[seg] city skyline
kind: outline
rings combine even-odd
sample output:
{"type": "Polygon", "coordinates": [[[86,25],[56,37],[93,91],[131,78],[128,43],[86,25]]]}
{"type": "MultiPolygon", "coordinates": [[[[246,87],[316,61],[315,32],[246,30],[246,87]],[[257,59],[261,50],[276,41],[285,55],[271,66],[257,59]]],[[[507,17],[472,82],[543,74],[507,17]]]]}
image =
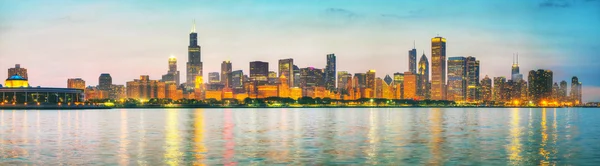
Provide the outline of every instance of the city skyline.
{"type": "MultiPolygon", "coordinates": [[[[355,19],[360,23],[366,16],[359,14],[353,17],[351,13],[372,13],[359,10],[356,6],[341,4],[349,9],[326,7],[319,13],[326,15],[326,19],[341,21],[319,30],[312,30],[316,33],[297,41],[287,41],[271,36],[282,32],[258,31],[268,36],[259,38],[259,42],[264,44],[266,40],[275,40],[258,48],[265,49],[252,51],[256,45],[245,45],[244,40],[249,40],[256,36],[249,35],[238,30],[224,31],[215,35],[215,28],[223,25],[214,25],[205,17],[197,18],[198,45],[202,48],[203,75],[207,76],[209,72],[219,72],[221,62],[231,60],[233,71],[242,69],[245,74],[249,73],[248,63],[252,61],[261,61],[268,62],[270,71],[277,71],[278,60],[292,58],[299,68],[312,67],[324,69],[326,65],[325,55],[333,53],[337,56],[336,70],[357,73],[373,69],[377,71],[376,76],[382,78],[386,75],[408,71],[407,51],[413,48],[413,40],[419,56],[425,50],[425,55],[431,60],[431,45],[426,43],[438,33],[448,40],[448,44],[446,57],[463,56],[474,56],[481,61],[480,77],[485,76],[511,78],[511,54],[519,52],[521,73],[526,73],[531,70],[548,69],[554,72],[554,82],[569,81],[572,76],[578,76],[583,85],[584,101],[599,101],[600,97],[596,96],[600,82],[596,77],[599,66],[585,62],[594,61],[590,53],[582,55],[588,48],[573,52],[549,50],[532,47],[516,46],[500,48],[492,47],[493,52],[484,49],[496,45],[480,38],[476,38],[476,34],[456,33],[467,29],[452,27],[435,30],[420,30],[416,28],[400,28],[395,24],[376,23],[371,29],[382,29],[394,36],[402,36],[399,31],[411,31],[419,34],[408,38],[390,39],[378,33],[358,33],[355,23],[342,22],[355,19]],[[370,39],[362,43],[347,43],[334,37],[348,38],[352,36],[370,39]],[[342,28],[344,33],[332,33],[331,28],[342,28]],[[311,46],[310,42],[321,39],[325,40],[311,46]],[[578,54],[576,59],[565,59],[572,54],[578,54]],[[232,51],[231,47],[240,48],[242,52],[232,51]],[[219,34],[228,34],[223,39],[218,38],[219,34]],[[482,49],[470,48],[474,44],[482,49]],[[334,34],[322,35],[323,31],[334,34]],[[546,63],[536,63],[543,59],[546,63]],[[227,32],[239,33],[233,35],[227,32]],[[243,40],[238,42],[233,39],[243,40]],[[579,59],[592,58],[587,60],[579,59]]],[[[113,78],[113,84],[123,84],[142,75],[149,75],[151,79],[157,80],[167,71],[166,62],[171,54],[178,58],[177,70],[182,72],[186,71],[183,67],[188,60],[182,43],[188,43],[187,36],[194,16],[186,20],[163,18],[165,23],[178,22],[169,28],[156,28],[159,38],[169,38],[165,42],[147,43],[136,47],[136,43],[122,44],[131,48],[118,48],[114,55],[102,54],[82,54],[77,48],[86,48],[88,45],[74,45],[72,53],[69,48],[48,43],[57,47],[48,50],[54,55],[50,62],[43,55],[47,51],[32,51],[23,46],[26,41],[12,40],[16,37],[25,37],[27,34],[19,34],[22,30],[13,28],[26,25],[12,22],[0,24],[2,37],[0,44],[0,68],[10,68],[17,64],[24,68],[28,69],[30,80],[33,86],[66,87],[67,78],[82,78],[89,85],[98,85],[98,76],[102,73],[109,73],[113,78]],[[144,47],[157,47],[164,44],[165,48],[152,48],[160,51],[151,52],[138,50],[144,47]],[[115,59],[107,60],[89,61],[95,58],[111,58],[115,59]],[[131,53],[134,49],[145,54],[131,53]]],[[[67,17],[66,22],[51,24],[68,29],[88,28],[90,30],[103,30],[89,25],[86,21],[80,22],[75,18],[67,17]]],[[[514,41],[502,43],[499,45],[543,45],[552,44],[559,46],[565,44],[557,41],[546,43],[541,40],[531,42],[518,35],[514,41]]],[[[528,5],[544,10],[560,10],[564,12],[570,8],[585,8],[583,3],[598,3],[578,1],[567,8],[543,7],[543,3],[528,5]]],[[[128,40],[139,35],[129,24],[117,39],[128,40]]],[[[66,45],[92,39],[77,38],[56,41],[56,43],[66,45]]],[[[9,19],[19,16],[19,12],[9,10],[10,15],[1,19],[9,19]]],[[[114,44],[99,45],[101,49],[113,50],[114,44]]],[[[583,40],[574,43],[592,47],[583,40]]],[[[58,35],[55,30],[46,30],[55,33],[43,34],[49,36],[58,35]]],[[[591,32],[588,37],[598,36],[598,32],[591,32]]],[[[255,22],[250,21],[245,23],[258,26],[255,22]]],[[[592,7],[587,12],[599,11],[592,7]]],[[[5,73],[1,73],[0,77],[8,77],[5,73]]],[[[31,27],[42,28],[43,24],[31,27]]],[[[142,31],[153,31],[152,27],[142,31]]],[[[112,38],[99,38],[103,41],[112,38]]],[[[517,34],[508,32],[508,36],[517,34]]],[[[279,25],[283,27],[293,29],[284,25],[279,25]]],[[[206,77],[203,82],[209,82],[206,77]]],[[[185,82],[183,76],[180,81],[185,82]]],[[[475,32],[480,35],[485,33],[475,32]]]]}

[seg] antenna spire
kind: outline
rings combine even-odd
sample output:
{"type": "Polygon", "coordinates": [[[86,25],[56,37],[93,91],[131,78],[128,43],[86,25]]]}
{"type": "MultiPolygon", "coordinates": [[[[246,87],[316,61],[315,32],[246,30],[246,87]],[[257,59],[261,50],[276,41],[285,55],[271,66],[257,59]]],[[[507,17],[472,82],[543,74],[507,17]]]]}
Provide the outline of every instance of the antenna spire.
{"type": "Polygon", "coordinates": [[[517,51],[516,59],[516,63],[518,66],[518,60],[519,60],[518,56],[518,52],[517,51]]]}
{"type": "Polygon", "coordinates": [[[416,47],[416,44],[414,43],[416,43],[414,39],[413,41],[413,49],[417,48],[416,47]]]}
{"type": "Polygon", "coordinates": [[[191,31],[193,33],[197,32],[196,31],[196,27],[195,18],[193,21],[193,25],[191,31]]]}

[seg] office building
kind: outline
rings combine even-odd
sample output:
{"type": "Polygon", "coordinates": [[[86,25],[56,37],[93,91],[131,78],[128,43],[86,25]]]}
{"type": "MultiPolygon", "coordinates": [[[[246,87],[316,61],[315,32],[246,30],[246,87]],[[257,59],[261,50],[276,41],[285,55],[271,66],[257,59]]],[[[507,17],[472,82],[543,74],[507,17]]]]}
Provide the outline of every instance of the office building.
{"type": "Polygon", "coordinates": [[[154,98],[165,98],[166,96],[166,85],[164,82],[156,80],[150,80],[150,79],[148,75],[142,75],[139,79],[135,79],[132,81],[127,82],[127,97],[130,98],[138,99],[147,100],[154,98]]]}
{"type": "Polygon", "coordinates": [[[493,100],[492,91],[492,80],[486,75],[481,81],[481,89],[482,101],[486,102],[491,101],[493,100]]]}
{"type": "Polygon", "coordinates": [[[480,84],[479,86],[480,80],[480,62],[474,57],[470,56],[466,58],[466,67],[465,71],[466,77],[466,87],[465,96],[466,101],[473,102],[480,101],[480,84]]]}
{"type": "Polygon", "coordinates": [[[431,99],[436,100],[445,100],[446,98],[446,58],[446,39],[441,37],[432,37],[432,43],[431,72],[432,73],[431,80],[431,99]]]}
{"type": "Polygon", "coordinates": [[[467,61],[465,57],[449,57],[448,60],[448,80],[447,99],[453,101],[466,101],[466,90],[467,80],[466,82],[467,76],[467,61]]]}
{"type": "Polygon", "coordinates": [[[418,68],[417,79],[418,77],[417,88],[417,95],[421,97],[419,98],[426,99],[430,99],[430,92],[429,71],[429,63],[428,59],[425,54],[424,52],[419,61],[418,68]]]}
{"type": "Polygon", "coordinates": [[[172,56],[168,58],[168,69],[169,67],[167,74],[163,75],[161,81],[162,81],[168,84],[174,84],[179,85],[180,83],[180,73],[177,69],[177,61],[176,57],[172,56]]]}
{"type": "Polygon", "coordinates": [[[374,70],[368,70],[366,73],[366,79],[365,77],[366,84],[366,88],[370,89],[371,94],[367,94],[370,96],[375,96],[374,92],[376,92],[377,88],[375,80],[376,80],[376,71],[374,70]]]}
{"type": "Polygon", "coordinates": [[[539,70],[532,70],[529,72],[528,81],[529,95],[531,100],[536,104],[540,104],[540,102],[549,102],[551,99],[552,94],[553,78],[553,72],[549,70],[537,69],[539,70]]]}
{"type": "Polygon", "coordinates": [[[231,88],[232,80],[232,63],[229,61],[223,61],[221,65],[221,76],[220,80],[223,85],[228,88],[231,88]]]}
{"type": "Polygon", "coordinates": [[[564,80],[563,79],[560,83],[559,92],[559,102],[567,102],[568,91],[567,86],[567,82],[564,80]]]}
{"type": "Polygon", "coordinates": [[[86,86],[84,80],[80,78],[71,78],[67,80],[67,88],[79,89],[84,90],[86,86]]]}
{"type": "Polygon", "coordinates": [[[506,78],[504,77],[494,77],[493,82],[493,100],[497,102],[502,102],[506,101],[506,100],[503,95],[504,93],[504,87],[506,82],[506,78]]]}
{"type": "Polygon", "coordinates": [[[99,77],[99,82],[98,89],[100,90],[107,91],[107,93],[110,89],[111,84],[112,86],[112,78],[110,74],[106,73],[102,73],[99,77]]]}
{"type": "Polygon", "coordinates": [[[15,64],[15,67],[13,68],[9,68],[8,71],[8,77],[15,76],[13,75],[18,75],[22,77],[23,78],[28,79],[28,75],[27,70],[26,68],[21,68],[20,64],[15,64]]]}
{"type": "Polygon", "coordinates": [[[404,72],[404,87],[403,85],[404,92],[403,97],[406,99],[417,99],[419,98],[416,93],[417,87],[417,75],[411,72],[404,72]]]}
{"type": "Polygon", "coordinates": [[[574,76],[572,77],[571,86],[571,90],[570,97],[573,104],[577,105],[582,104],[582,91],[581,83],[578,79],[578,77],[574,76]]]}
{"type": "Polygon", "coordinates": [[[259,84],[264,83],[266,83],[268,80],[269,68],[268,62],[256,61],[252,61],[254,62],[250,62],[250,80],[259,82],[259,84]]]}
{"type": "Polygon", "coordinates": [[[407,70],[413,73],[417,73],[417,63],[416,65],[417,61],[416,60],[417,52],[415,48],[414,48],[408,51],[408,64],[409,62],[408,67],[410,68],[407,70]]]}
{"type": "Polygon", "coordinates": [[[196,29],[195,20],[190,34],[189,35],[188,57],[188,61],[186,64],[186,89],[189,90],[196,88],[197,84],[198,85],[202,83],[197,83],[196,79],[202,79],[203,73],[203,65],[201,59],[201,48],[198,44],[198,36],[196,32],[196,29]]]}
{"type": "Polygon", "coordinates": [[[335,90],[336,86],[336,58],[335,54],[327,54],[327,57],[326,62],[327,62],[325,70],[325,81],[324,79],[326,90],[332,91],[335,90]]]}
{"type": "Polygon", "coordinates": [[[290,59],[281,59],[279,60],[278,69],[279,77],[281,77],[281,75],[285,75],[285,78],[286,76],[288,82],[287,83],[290,87],[294,87],[294,66],[293,59],[289,58],[290,59]]]}
{"type": "Polygon", "coordinates": [[[220,79],[220,74],[217,72],[211,72],[207,75],[209,75],[209,83],[214,84],[220,83],[221,82],[220,79]]]}

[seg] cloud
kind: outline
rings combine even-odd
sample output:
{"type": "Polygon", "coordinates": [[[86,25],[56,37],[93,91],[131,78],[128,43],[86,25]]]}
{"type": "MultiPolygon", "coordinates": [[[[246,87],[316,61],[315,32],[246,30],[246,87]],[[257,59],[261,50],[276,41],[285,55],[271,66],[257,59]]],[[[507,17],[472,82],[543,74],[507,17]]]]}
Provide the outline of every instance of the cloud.
{"type": "Polygon", "coordinates": [[[327,8],[325,11],[326,13],[330,15],[344,17],[352,19],[355,18],[359,17],[359,14],[355,12],[346,9],[338,8],[327,8]]]}

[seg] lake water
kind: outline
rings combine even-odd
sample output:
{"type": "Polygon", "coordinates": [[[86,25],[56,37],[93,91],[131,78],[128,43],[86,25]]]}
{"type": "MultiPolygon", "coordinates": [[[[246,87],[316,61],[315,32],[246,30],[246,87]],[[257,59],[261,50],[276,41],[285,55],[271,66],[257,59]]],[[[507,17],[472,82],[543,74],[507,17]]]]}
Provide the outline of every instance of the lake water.
{"type": "Polygon", "coordinates": [[[600,109],[566,108],[550,109],[480,108],[388,108],[293,109],[123,109],[99,110],[2,110],[0,114],[0,165],[141,165],[188,165],[195,164],[218,165],[323,165],[327,164],[348,165],[542,165],[546,164],[569,165],[592,165],[600,163],[600,109]]]}

